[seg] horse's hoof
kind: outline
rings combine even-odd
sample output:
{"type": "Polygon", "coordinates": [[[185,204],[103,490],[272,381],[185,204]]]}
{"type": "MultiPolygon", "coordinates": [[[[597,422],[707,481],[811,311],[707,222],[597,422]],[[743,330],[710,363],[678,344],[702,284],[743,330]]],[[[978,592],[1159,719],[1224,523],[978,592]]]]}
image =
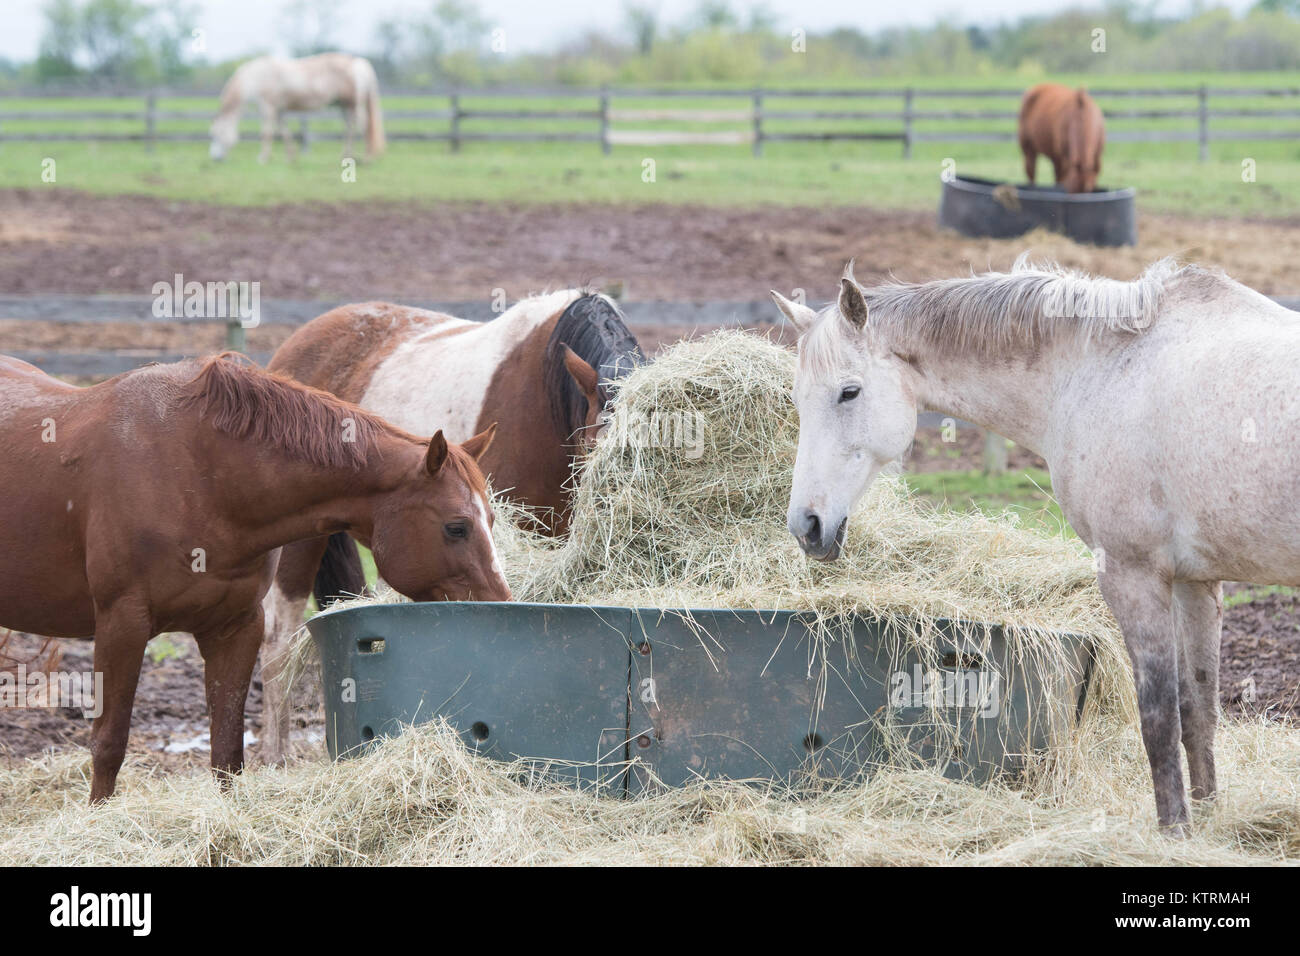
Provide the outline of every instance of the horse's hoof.
{"type": "Polygon", "coordinates": [[[1189,822],[1180,822],[1169,824],[1161,824],[1160,831],[1163,836],[1176,840],[1184,840],[1189,839],[1192,835],[1191,826],[1189,822]]]}

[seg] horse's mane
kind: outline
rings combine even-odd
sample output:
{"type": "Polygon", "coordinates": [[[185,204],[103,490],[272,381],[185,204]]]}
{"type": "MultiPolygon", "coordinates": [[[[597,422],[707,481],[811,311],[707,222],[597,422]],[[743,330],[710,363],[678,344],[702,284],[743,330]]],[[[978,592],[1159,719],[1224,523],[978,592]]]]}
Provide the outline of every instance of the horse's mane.
{"type": "MultiPolygon", "coordinates": [[[[602,383],[619,380],[644,361],[637,340],[625,324],[622,314],[607,296],[588,292],[573,301],[559,317],[548,342],[543,363],[543,379],[553,421],[561,435],[571,436],[585,425],[587,416],[587,399],[564,365],[562,345],[567,345],[597,372],[602,383]]],[[[606,394],[602,384],[602,398],[606,394]]]]}
{"type": "Polygon", "coordinates": [[[286,377],[239,363],[237,353],[224,353],[204,361],[197,374],[183,388],[180,400],[184,405],[198,407],[200,418],[219,432],[241,439],[271,444],[295,458],[328,468],[360,468],[365,463],[370,442],[379,434],[387,433],[419,441],[371,414],[324,391],[298,383],[286,377]]]}
{"type": "MultiPolygon", "coordinates": [[[[1128,282],[1090,275],[1049,262],[1035,264],[1022,254],[1008,273],[991,273],[919,283],[894,282],[862,290],[869,308],[869,326],[883,332],[888,340],[919,342],[947,353],[963,353],[991,356],[1025,344],[1035,345],[1061,334],[1071,334],[1085,341],[1103,333],[1141,333],[1155,321],[1169,282],[1205,271],[1193,266],[1179,266],[1171,257],[1151,264],[1139,278],[1128,282]]],[[[832,303],[799,342],[801,355],[810,368],[835,369],[846,323],[828,320],[839,312],[832,303]]]]}

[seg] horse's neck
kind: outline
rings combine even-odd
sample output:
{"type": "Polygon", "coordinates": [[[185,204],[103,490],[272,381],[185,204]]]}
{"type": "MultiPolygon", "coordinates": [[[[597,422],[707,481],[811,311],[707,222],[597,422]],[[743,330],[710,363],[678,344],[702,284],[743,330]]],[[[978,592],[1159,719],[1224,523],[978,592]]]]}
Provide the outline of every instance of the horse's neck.
{"type": "Polygon", "coordinates": [[[365,542],[371,536],[377,500],[400,485],[415,468],[425,451],[414,442],[381,432],[366,442],[365,461],[361,466],[326,466],[302,460],[287,453],[266,454],[264,447],[245,451],[247,466],[236,469],[239,478],[230,483],[226,504],[231,520],[246,529],[249,553],[262,553],[295,541],[338,531],[352,532],[365,542]]]}
{"type": "Polygon", "coordinates": [[[974,354],[961,354],[935,349],[928,352],[908,351],[916,357],[911,373],[919,407],[953,416],[991,430],[1041,455],[1047,442],[1053,398],[1061,380],[1064,365],[1071,363],[1060,343],[1045,342],[1041,346],[991,358],[974,354]]]}

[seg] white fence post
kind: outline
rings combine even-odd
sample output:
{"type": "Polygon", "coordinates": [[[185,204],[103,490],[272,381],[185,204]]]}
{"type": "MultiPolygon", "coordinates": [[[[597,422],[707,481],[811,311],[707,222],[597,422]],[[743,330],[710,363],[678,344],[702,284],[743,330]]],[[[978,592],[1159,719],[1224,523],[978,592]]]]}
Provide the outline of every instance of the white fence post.
{"type": "Polygon", "coordinates": [[[1199,86],[1198,95],[1198,158],[1201,163],[1208,160],[1208,126],[1209,122],[1208,105],[1208,90],[1206,84],[1199,86]]]}

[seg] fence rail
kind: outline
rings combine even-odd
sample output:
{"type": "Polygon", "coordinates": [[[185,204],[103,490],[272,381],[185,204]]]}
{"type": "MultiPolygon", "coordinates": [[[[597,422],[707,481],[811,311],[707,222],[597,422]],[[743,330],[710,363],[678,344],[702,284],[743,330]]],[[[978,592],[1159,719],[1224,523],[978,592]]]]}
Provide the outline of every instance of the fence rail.
{"type": "MultiPolygon", "coordinates": [[[[153,312],[154,296],[134,295],[0,294],[0,321],[64,323],[197,324],[226,323],[227,332],[226,346],[243,352],[264,366],[270,358],[268,353],[248,350],[243,328],[223,318],[161,318],[153,312]]],[[[620,308],[633,331],[647,328],[680,330],[683,334],[720,328],[771,328],[777,325],[777,313],[768,300],[751,301],[621,301],[620,308]]],[[[5,353],[35,365],[54,375],[98,378],[117,374],[150,362],[171,362],[200,353],[141,348],[63,349],[52,348],[24,349],[2,348],[5,353]]],[[[341,300],[271,299],[261,300],[260,325],[298,326],[346,302],[341,300]]],[[[487,300],[465,301],[413,300],[407,305],[486,322],[498,315],[487,300]]],[[[1274,302],[1300,313],[1300,296],[1272,296],[1274,302]]]]}
{"type": "MultiPolygon", "coordinates": [[[[921,101],[963,98],[1018,100],[1022,92],[1008,89],[769,89],[731,90],[622,88],[594,90],[557,90],[393,91],[385,94],[388,121],[428,123],[427,129],[393,129],[388,138],[395,141],[446,142],[454,152],[468,142],[593,142],[608,153],[613,146],[704,145],[748,145],[757,157],[768,142],[897,141],[908,158],[915,142],[1000,142],[1015,140],[1014,130],[917,130],[917,124],[1014,121],[1017,109],[927,109],[917,106],[921,101]],[[899,109],[768,108],[769,100],[898,99],[899,109]],[[594,108],[577,107],[528,109],[473,106],[475,100],[538,99],[593,100],[594,108]],[[499,125],[517,122],[591,122],[591,130],[466,129],[464,124],[487,120],[499,125]],[[865,131],[837,128],[793,130],[769,128],[774,123],[897,122],[897,128],[865,131]],[[689,99],[748,99],[745,108],[690,107],[679,104],[689,99]],[[402,109],[402,98],[447,98],[446,109],[402,109]],[[667,98],[679,105],[665,107],[617,106],[618,101],[667,98]],[[652,130],[620,124],[679,123],[689,128],[652,130]],[[737,123],[738,129],[691,130],[693,124],[737,123]]],[[[1108,120],[1188,120],[1187,129],[1113,130],[1107,139],[1118,142],[1197,142],[1200,160],[1206,160],[1210,141],[1300,139],[1300,128],[1211,128],[1214,120],[1300,119],[1300,87],[1262,88],[1092,89],[1098,100],[1117,98],[1195,97],[1194,109],[1103,109],[1108,120]],[[1293,99],[1294,108],[1237,107],[1211,108],[1211,98],[1246,98],[1293,99]]],[[[166,109],[159,100],[195,95],[155,91],[140,95],[142,109],[66,110],[3,109],[5,100],[48,97],[48,93],[0,95],[0,142],[143,142],[149,150],[159,142],[206,142],[205,132],[160,130],[160,123],[209,122],[214,111],[166,109]],[[109,121],[138,124],[137,129],[91,131],[11,129],[13,123],[82,123],[109,121]]],[[[319,111],[295,115],[299,145],[306,149],[312,141],[344,139],[341,130],[312,130],[310,124],[338,120],[335,112],[319,111]]],[[[112,93],[78,94],[79,98],[122,97],[112,93]]]]}

